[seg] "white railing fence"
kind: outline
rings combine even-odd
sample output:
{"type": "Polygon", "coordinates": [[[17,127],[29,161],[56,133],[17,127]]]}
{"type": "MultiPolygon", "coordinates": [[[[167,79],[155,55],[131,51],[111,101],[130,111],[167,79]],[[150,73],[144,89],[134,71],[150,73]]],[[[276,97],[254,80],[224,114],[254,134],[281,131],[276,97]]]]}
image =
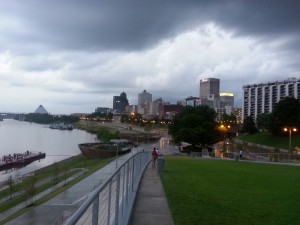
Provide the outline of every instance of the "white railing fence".
{"type": "Polygon", "coordinates": [[[128,225],[130,214],[133,207],[137,189],[144,170],[151,159],[151,153],[147,152],[141,152],[136,154],[123,163],[109,178],[93,191],[91,194],[73,214],[68,218],[64,224],[69,225],[81,224],[104,225],[128,225]]]}
{"type": "Polygon", "coordinates": [[[258,161],[262,162],[283,163],[287,163],[300,164],[300,154],[279,153],[253,153],[249,152],[243,153],[242,158],[240,158],[239,153],[235,152],[224,152],[216,154],[212,152],[213,153],[192,152],[191,152],[190,156],[193,157],[205,157],[218,158],[233,159],[238,160],[243,159],[241,160],[258,161]]]}

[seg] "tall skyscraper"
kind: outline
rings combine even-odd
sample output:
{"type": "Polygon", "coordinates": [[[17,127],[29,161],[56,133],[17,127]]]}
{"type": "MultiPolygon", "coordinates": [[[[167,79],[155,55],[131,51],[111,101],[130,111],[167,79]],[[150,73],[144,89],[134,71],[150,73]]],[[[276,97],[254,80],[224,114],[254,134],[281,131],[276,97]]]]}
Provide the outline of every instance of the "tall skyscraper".
{"type": "Polygon", "coordinates": [[[220,79],[214,78],[206,78],[200,80],[200,98],[203,99],[208,100],[206,99],[212,98],[212,94],[214,98],[219,98],[220,88],[220,79]]]}
{"type": "Polygon", "coordinates": [[[124,112],[127,105],[128,106],[129,104],[126,93],[124,92],[123,92],[119,95],[121,96],[114,96],[113,99],[113,109],[117,111],[118,112],[124,112]]]}
{"type": "Polygon", "coordinates": [[[141,114],[149,114],[150,112],[150,104],[152,101],[152,94],[148,93],[145,89],[143,92],[138,94],[138,112],[141,114]]]}
{"type": "Polygon", "coordinates": [[[220,108],[225,108],[225,106],[230,106],[234,107],[234,94],[232,93],[220,93],[220,108]]]}
{"type": "Polygon", "coordinates": [[[200,95],[201,103],[202,105],[206,105],[211,108],[219,108],[220,96],[220,79],[214,78],[206,78],[200,80],[200,95]]]}
{"type": "Polygon", "coordinates": [[[258,114],[265,113],[271,113],[275,104],[286,97],[293,97],[300,100],[300,79],[291,78],[281,81],[255,84],[243,86],[243,119],[248,116],[252,116],[255,120],[258,114]]]}
{"type": "Polygon", "coordinates": [[[138,94],[138,106],[143,106],[141,107],[145,106],[145,104],[152,102],[152,94],[148,93],[145,89],[143,92],[138,94]]]}

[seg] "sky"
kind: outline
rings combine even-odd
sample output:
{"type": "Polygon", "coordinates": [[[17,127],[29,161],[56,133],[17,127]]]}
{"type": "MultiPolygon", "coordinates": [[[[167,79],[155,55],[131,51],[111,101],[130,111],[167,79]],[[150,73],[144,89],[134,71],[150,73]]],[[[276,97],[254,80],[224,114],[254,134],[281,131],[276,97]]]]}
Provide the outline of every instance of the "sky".
{"type": "Polygon", "coordinates": [[[41,104],[50,114],[93,113],[97,107],[113,107],[113,96],[119,96],[124,90],[131,106],[137,104],[138,94],[145,90],[153,95],[153,99],[160,98],[172,104],[191,96],[199,97],[200,78],[219,78],[221,92],[229,92],[235,94],[235,107],[241,107],[243,85],[284,80],[293,77],[300,78],[300,0],[294,0],[164,0],[86,0],[0,0],[0,112],[34,112],[41,104]]]}

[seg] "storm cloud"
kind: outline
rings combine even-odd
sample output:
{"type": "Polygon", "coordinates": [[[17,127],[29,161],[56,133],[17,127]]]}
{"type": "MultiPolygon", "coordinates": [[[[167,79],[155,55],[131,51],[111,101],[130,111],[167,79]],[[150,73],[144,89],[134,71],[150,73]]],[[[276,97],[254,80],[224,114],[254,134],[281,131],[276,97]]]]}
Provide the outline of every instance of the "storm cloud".
{"type": "Polygon", "coordinates": [[[124,0],[114,1],[95,0],[85,1],[31,0],[23,1],[0,1],[0,93],[2,97],[0,111],[34,111],[38,105],[43,104],[47,110],[54,113],[91,112],[98,106],[111,107],[113,96],[125,91],[131,104],[137,104],[137,95],[145,89],[156,97],[160,97],[173,103],[186,97],[199,95],[199,79],[207,77],[216,77],[221,79],[221,90],[234,93],[236,97],[236,105],[240,107],[242,86],[249,83],[264,82],[271,80],[281,80],[293,76],[299,77],[300,69],[299,60],[300,18],[300,2],[296,0],[283,1],[279,0],[258,1],[236,0],[222,1],[224,0],[150,1],[124,0]]]}

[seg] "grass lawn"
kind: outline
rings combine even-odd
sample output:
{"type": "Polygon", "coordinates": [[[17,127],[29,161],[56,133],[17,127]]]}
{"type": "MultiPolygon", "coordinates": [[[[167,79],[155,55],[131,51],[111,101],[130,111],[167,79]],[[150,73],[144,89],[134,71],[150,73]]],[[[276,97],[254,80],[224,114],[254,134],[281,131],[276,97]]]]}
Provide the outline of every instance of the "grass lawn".
{"type": "Polygon", "coordinates": [[[300,167],[265,164],[260,164],[220,160],[196,159],[180,156],[169,156],[165,158],[165,171],[161,174],[161,178],[167,197],[173,218],[176,225],[214,225],[218,224],[229,225],[235,224],[248,225],[264,225],[268,224],[277,225],[296,225],[300,224],[299,214],[300,210],[300,167]]]}
{"type": "MultiPolygon", "coordinates": [[[[258,132],[258,133],[250,135],[243,135],[239,137],[241,140],[254,143],[270,146],[272,146],[276,148],[288,149],[289,145],[289,136],[280,137],[272,136],[272,134],[268,132],[258,132]]],[[[298,135],[292,135],[291,140],[291,145],[293,149],[297,146],[300,147],[300,136],[298,135]]]]}

